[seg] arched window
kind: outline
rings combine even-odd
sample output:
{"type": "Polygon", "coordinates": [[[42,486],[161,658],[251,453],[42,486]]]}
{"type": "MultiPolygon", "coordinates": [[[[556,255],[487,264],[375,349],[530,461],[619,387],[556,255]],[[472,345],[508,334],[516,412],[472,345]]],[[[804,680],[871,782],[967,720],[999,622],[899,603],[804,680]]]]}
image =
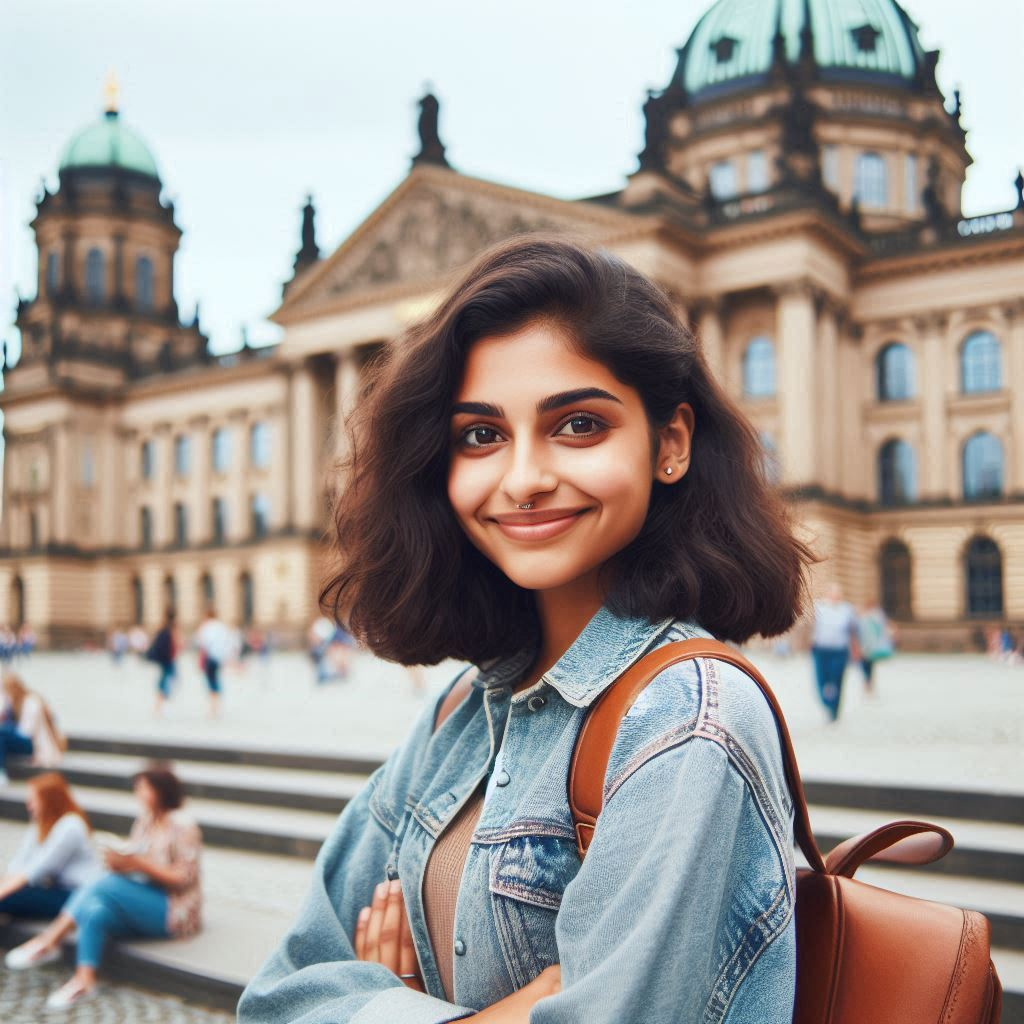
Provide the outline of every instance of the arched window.
{"type": "Polygon", "coordinates": [[[243,626],[252,626],[254,619],[254,596],[253,581],[250,572],[243,572],[239,579],[241,619],[243,626]]]}
{"type": "Polygon", "coordinates": [[[874,152],[865,152],[857,156],[855,173],[854,196],[864,208],[885,208],[888,204],[888,185],[885,159],[882,155],[874,152]]]}
{"type": "Polygon", "coordinates": [[[903,542],[894,539],[886,542],[881,548],[879,558],[879,570],[881,589],[881,605],[886,614],[894,619],[907,620],[912,619],[911,582],[911,555],[909,549],[903,542]]]}
{"type": "Polygon", "coordinates": [[[776,393],[775,354],[773,342],[768,337],[760,336],[753,339],[748,345],[743,357],[743,392],[746,397],[773,397],[776,393]]]}
{"type": "Polygon", "coordinates": [[[169,611],[173,611],[177,609],[177,589],[175,580],[173,576],[167,575],[164,580],[164,592],[165,612],[169,611]]]}
{"type": "Polygon", "coordinates": [[[889,343],[882,348],[876,358],[876,372],[877,396],[879,401],[895,401],[911,399],[915,392],[913,353],[906,345],[899,343],[889,343]]]}
{"type": "Polygon", "coordinates": [[[51,250],[47,255],[46,262],[45,279],[46,293],[52,295],[57,292],[59,285],[59,253],[55,250],[51,250]]]}
{"type": "Polygon", "coordinates": [[[961,384],[963,393],[968,394],[996,391],[1001,388],[1001,346],[999,340],[990,331],[976,331],[969,335],[963,343],[961,350],[961,384]]]}
{"type": "Polygon", "coordinates": [[[97,248],[93,248],[88,251],[85,264],[86,274],[86,293],[88,301],[92,304],[99,305],[106,300],[106,273],[105,258],[103,252],[97,248]]]}
{"type": "Polygon", "coordinates": [[[968,615],[980,617],[997,617],[1003,615],[1002,572],[1002,562],[1000,550],[994,541],[986,537],[975,537],[969,544],[965,553],[965,579],[967,591],[966,599],[968,615]]]}
{"type": "Polygon", "coordinates": [[[215,590],[213,578],[209,573],[204,573],[201,578],[200,583],[200,607],[204,611],[215,606],[215,590]]]}
{"type": "Polygon", "coordinates": [[[135,285],[134,294],[136,307],[141,310],[148,311],[152,309],[154,301],[153,290],[153,262],[146,256],[139,256],[135,264],[135,285]]]}
{"type": "Polygon", "coordinates": [[[1003,448],[998,438],[988,432],[979,432],[967,440],[963,452],[963,491],[965,499],[970,500],[997,497],[1003,493],[1003,448]]]}
{"type": "Polygon", "coordinates": [[[906,441],[895,439],[885,442],[878,453],[878,486],[879,502],[884,506],[908,504],[916,501],[916,461],[913,449],[906,441]]]}
{"type": "Polygon", "coordinates": [[[141,625],[144,620],[144,594],[142,582],[138,577],[133,577],[131,586],[132,594],[133,622],[137,625],[141,625]]]}
{"type": "Polygon", "coordinates": [[[773,485],[778,485],[781,475],[781,465],[777,447],[773,438],[769,433],[761,432],[759,436],[763,450],[763,466],[766,479],[773,485]]]}

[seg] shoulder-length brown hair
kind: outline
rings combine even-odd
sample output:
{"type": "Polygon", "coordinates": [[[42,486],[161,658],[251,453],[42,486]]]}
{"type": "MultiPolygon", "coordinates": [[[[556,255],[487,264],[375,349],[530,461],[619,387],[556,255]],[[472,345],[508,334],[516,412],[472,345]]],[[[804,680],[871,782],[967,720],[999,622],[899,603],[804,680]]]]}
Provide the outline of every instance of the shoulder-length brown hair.
{"type": "Polygon", "coordinates": [[[335,511],[340,564],[321,592],[321,603],[378,655],[398,662],[431,664],[449,657],[477,662],[513,652],[536,636],[537,622],[533,594],[515,585],[467,540],[447,499],[451,407],[471,345],[483,337],[509,333],[540,319],[557,324],[585,356],[598,360],[642,397],[652,431],[668,422],[680,402],[692,405],[696,423],[689,472],[676,486],[653,485],[648,515],[639,535],[608,566],[615,584],[608,601],[616,612],[658,620],[669,617],[695,619],[719,638],[735,641],[787,631],[801,612],[805,591],[805,569],[815,556],[794,537],[786,507],[766,479],[763,448],[753,428],[709,373],[701,349],[660,288],[616,256],[558,238],[524,235],[484,252],[431,317],[409,329],[374,369],[367,394],[349,420],[350,450],[335,511]]]}
{"type": "Polygon", "coordinates": [[[36,820],[39,843],[45,841],[53,827],[65,814],[72,813],[82,817],[87,829],[92,830],[87,816],[75,800],[64,777],[54,771],[32,776],[27,785],[35,794],[39,803],[39,809],[36,820]]]}

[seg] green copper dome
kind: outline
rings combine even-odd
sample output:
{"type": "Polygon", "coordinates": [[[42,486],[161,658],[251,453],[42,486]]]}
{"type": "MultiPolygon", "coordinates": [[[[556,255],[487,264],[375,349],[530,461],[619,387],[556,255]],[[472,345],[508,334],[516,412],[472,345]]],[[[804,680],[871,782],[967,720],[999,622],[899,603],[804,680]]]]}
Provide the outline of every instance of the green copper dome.
{"type": "Polygon", "coordinates": [[[60,163],[60,170],[83,168],[119,168],[159,179],[156,162],[148,147],[134,131],[124,125],[116,111],[107,111],[103,117],[74,136],[65,148],[60,163]]]}
{"type": "Polygon", "coordinates": [[[908,86],[918,80],[926,57],[917,36],[917,27],[895,0],[719,0],[701,18],[682,51],[676,80],[690,98],[706,97],[759,83],[768,73],[782,51],[789,62],[800,60],[803,47],[809,44],[818,73],[824,80],[871,81],[908,86]]]}

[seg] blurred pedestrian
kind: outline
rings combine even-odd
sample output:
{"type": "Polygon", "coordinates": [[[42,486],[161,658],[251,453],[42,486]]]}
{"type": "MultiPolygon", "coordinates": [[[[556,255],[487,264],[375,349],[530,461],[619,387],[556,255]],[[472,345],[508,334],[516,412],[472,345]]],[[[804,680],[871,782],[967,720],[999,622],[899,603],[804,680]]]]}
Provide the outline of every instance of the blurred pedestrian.
{"type": "Polygon", "coordinates": [[[27,660],[34,651],[37,643],[35,632],[28,623],[23,623],[18,631],[16,642],[15,655],[27,660]]]}
{"type": "Polygon", "coordinates": [[[203,670],[206,678],[210,701],[209,712],[211,719],[219,714],[219,705],[222,689],[220,674],[222,668],[234,655],[236,648],[233,631],[217,617],[215,610],[212,606],[207,609],[206,617],[196,635],[196,642],[200,651],[203,670]]]}
{"type": "Polygon", "coordinates": [[[136,625],[129,631],[128,638],[129,648],[132,652],[140,657],[144,655],[149,646],[149,638],[144,628],[140,625],[136,625]]]}
{"type": "MultiPolygon", "coordinates": [[[[59,773],[49,772],[32,777],[27,784],[26,807],[31,822],[22,842],[8,866],[6,875],[0,881],[0,913],[20,917],[52,919],[56,917],[74,890],[94,880],[101,872],[100,862],[90,840],[90,827],[86,815],[74,799],[64,778],[59,773]]],[[[60,955],[54,949],[52,959],[60,955]]]]}
{"type": "Polygon", "coordinates": [[[895,630],[877,600],[865,602],[857,619],[857,644],[859,660],[863,672],[865,689],[869,695],[874,695],[874,667],[877,662],[891,657],[894,650],[895,630]]]}
{"type": "Polygon", "coordinates": [[[124,656],[127,652],[129,648],[129,638],[127,632],[118,626],[109,634],[108,641],[108,648],[113,662],[116,667],[120,667],[124,656]]]}
{"type": "Polygon", "coordinates": [[[174,609],[169,609],[166,614],[164,623],[155,635],[145,655],[146,659],[156,664],[159,671],[154,712],[157,717],[161,716],[165,703],[171,696],[173,686],[176,680],[176,660],[180,647],[180,642],[176,626],[176,615],[174,609]]]}
{"type": "Polygon", "coordinates": [[[19,677],[13,674],[6,674],[2,685],[5,708],[3,724],[0,724],[0,785],[5,785],[10,781],[5,766],[10,753],[32,756],[33,763],[45,767],[53,767],[59,764],[67,743],[57,726],[51,710],[41,695],[28,689],[19,677]]]}
{"type": "Polygon", "coordinates": [[[827,589],[826,596],[814,602],[814,619],[812,639],[812,653],[819,696],[831,721],[836,721],[839,714],[843,678],[850,654],[851,644],[856,640],[857,616],[852,605],[843,600],[841,587],[833,582],[827,589]]]}
{"type": "Polygon", "coordinates": [[[201,925],[201,899],[200,876],[201,833],[195,822],[180,810],[185,796],[179,779],[168,769],[153,768],[137,773],[132,786],[142,811],[131,829],[128,845],[120,849],[107,848],[104,855],[107,871],[75,893],[54,921],[38,936],[10,951],[4,961],[9,969],[27,969],[57,957],[61,940],[77,928],[77,967],[73,976],[46,1000],[47,1010],[65,1010],[94,996],[96,989],[96,974],[107,940],[112,937],[180,938],[196,933],[201,925]]]}

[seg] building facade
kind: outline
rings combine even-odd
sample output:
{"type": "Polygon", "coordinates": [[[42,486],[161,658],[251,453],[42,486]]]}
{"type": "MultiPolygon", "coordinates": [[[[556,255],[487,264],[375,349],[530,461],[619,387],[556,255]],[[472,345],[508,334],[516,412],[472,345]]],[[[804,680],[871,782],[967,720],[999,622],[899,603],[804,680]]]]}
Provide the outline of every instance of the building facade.
{"type": "Polygon", "coordinates": [[[310,621],[327,551],[328,506],[344,413],[358,400],[361,369],[435,303],[454,273],[489,243],[529,230],[565,232],[613,250],[661,283],[702,342],[710,364],[762,435],[769,465],[823,561],[815,583],[837,578],[856,602],[880,596],[910,647],[970,648],[986,626],[1024,623],[1024,394],[1012,384],[1024,378],[1024,179],[1017,175],[1017,208],[965,220],[959,205],[969,157],[958,95],[947,102],[935,82],[936,53],[923,51],[911,19],[894,0],[770,0],[763,4],[718,0],[693,29],[670,82],[645,102],[646,136],[638,167],[617,193],[571,202],[463,176],[447,164],[433,96],[421,100],[420,150],[406,179],[332,254],[320,258],[308,202],[294,273],[274,318],[285,330],[279,346],[218,359],[208,355],[197,317],[183,324],[173,298],[173,257],[179,235],[149,152],[113,112],[71,142],[62,162],[58,192],[41,196],[35,221],[40,266],[38,295],[18,308],[25,354],[6,375],[0,621],[26,619],[56,643],[98,634],[116,622],[154,624],[172,603],[187,627],[213,602],[227,618],[298,636],[310,621]]]}

